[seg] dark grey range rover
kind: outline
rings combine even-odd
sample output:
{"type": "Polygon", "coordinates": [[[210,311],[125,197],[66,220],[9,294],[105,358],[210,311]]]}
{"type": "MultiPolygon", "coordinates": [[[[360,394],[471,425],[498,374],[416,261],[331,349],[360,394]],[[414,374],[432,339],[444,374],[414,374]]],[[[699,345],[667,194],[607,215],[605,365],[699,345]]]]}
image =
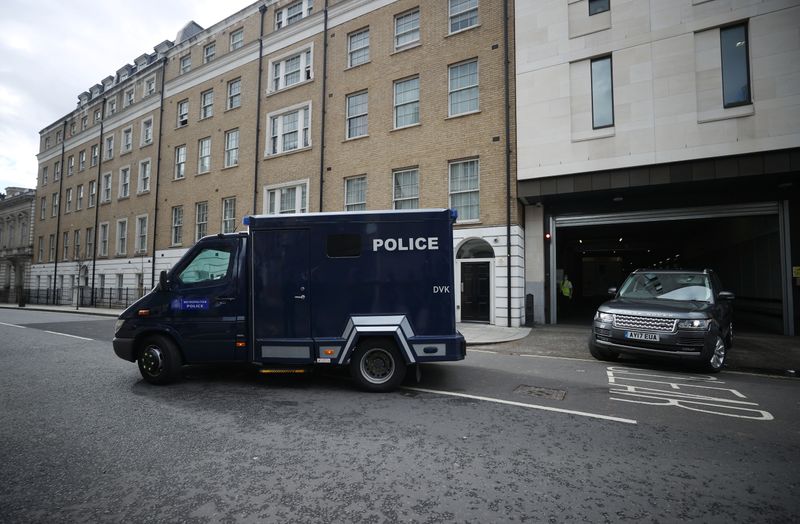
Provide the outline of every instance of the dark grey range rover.
{"type": "Polygon", "coordinates": [[[633,272],[618,290],[613,288],[608,291],[616,297],[601,305],[595,315],[589,348],[592,355],[599,360],[614,360],[623,353],[683,359],[697,362],[707,372],[719,372],[722,368],[733,338],[732,313],[733,294],[722,289],[718,278],[712,270],[698,271],[641,269],[633,272]]]}

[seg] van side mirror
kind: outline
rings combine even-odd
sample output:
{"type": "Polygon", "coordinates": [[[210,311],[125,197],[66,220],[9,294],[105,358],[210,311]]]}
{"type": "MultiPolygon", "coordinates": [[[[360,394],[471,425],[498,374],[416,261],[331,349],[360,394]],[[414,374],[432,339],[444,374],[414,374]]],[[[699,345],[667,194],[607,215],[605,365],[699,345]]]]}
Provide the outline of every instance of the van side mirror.
{"type": "Polygon", "coordinates": [[[167,278],[167,273],[164,269],[160,272],[159,279],[159,284],[160,290],[165,291],[169,290],[169,286],[167,278]]]}
{"type": "Polygon", "coordinates": [[[734,293],[727,291],[722,291],[717,295],[720,300],[732,301],[736,298],[735,297],[734,293]]]}
{"type": "Polygon", "coordinates": [[[612,287],[608,288],[608,294],[612,296],[615,296],[617,293],[617,288],[615,287],[612,287]]]}

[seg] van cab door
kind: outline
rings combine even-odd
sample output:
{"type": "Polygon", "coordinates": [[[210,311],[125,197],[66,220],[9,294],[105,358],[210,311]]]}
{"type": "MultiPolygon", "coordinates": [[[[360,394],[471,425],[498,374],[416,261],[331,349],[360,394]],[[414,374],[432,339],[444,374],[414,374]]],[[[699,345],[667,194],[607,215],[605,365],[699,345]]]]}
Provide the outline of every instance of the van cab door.
{"type": "Polygon", "coordinates": [[[246,298],[241,281],[245,278],[240,269],[240,245],[244,242],[240,237],[210,239],[200,242],[179,263],[172,271],[170,281],[172,326],[177,330],[183,342],[182,347],[187,362],[232,361],[241,358],[236,349],[237,334],[242,340],[246,332],[245,318],[246,298]]]}

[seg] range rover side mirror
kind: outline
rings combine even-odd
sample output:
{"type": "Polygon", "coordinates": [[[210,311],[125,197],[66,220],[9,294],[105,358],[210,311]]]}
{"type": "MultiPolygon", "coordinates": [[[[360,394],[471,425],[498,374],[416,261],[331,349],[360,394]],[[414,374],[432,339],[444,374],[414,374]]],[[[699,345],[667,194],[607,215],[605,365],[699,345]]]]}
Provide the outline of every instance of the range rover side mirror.
{"type": "Polygon", "coordinates": [[[615,287],[610,287],[607,292],[608,292],[609,295],[614,296],[617,294],[618,289],[615,287]]]}
{"type": "Polygon", "coordinates": [[[165,291],[169,290],[169,286],[167,278],[167,273],[164,269],[160,272],[159,279],[159,284],[160,290],[165,291]]]}
{"type": "Polygon", "coordinates": [[[731,301],[735,299],[735,297],[734,293],[727,291],[721,291],[718,295],[718,299],[723,300],[731,301]]]}

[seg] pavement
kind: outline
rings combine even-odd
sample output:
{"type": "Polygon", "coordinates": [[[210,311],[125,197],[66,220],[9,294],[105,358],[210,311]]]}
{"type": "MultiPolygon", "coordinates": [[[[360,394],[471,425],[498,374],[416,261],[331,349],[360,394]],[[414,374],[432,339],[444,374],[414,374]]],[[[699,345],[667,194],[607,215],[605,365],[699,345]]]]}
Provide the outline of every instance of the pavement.
{"type": "MultiPolygon", "coordinates": [[[[533,328],[527,327],[508,327],[475,323],[458,323],[457,328],[465,337],[470,349],[507,354],[586,359],[590,358],[587,346],[590,326],[577,324],[537,325],[533,328]]],[[[793,337],[760,333],[736,332],[733,349],[729,353],[725,369],[738,371],[800,378],[800,337],[793,337]]],[[[116,309],[66,306],[32,305],[23,308],[10,304],[0,304],[0,309],[21,309],[117,317],[121,311],[116,309]]]]}

